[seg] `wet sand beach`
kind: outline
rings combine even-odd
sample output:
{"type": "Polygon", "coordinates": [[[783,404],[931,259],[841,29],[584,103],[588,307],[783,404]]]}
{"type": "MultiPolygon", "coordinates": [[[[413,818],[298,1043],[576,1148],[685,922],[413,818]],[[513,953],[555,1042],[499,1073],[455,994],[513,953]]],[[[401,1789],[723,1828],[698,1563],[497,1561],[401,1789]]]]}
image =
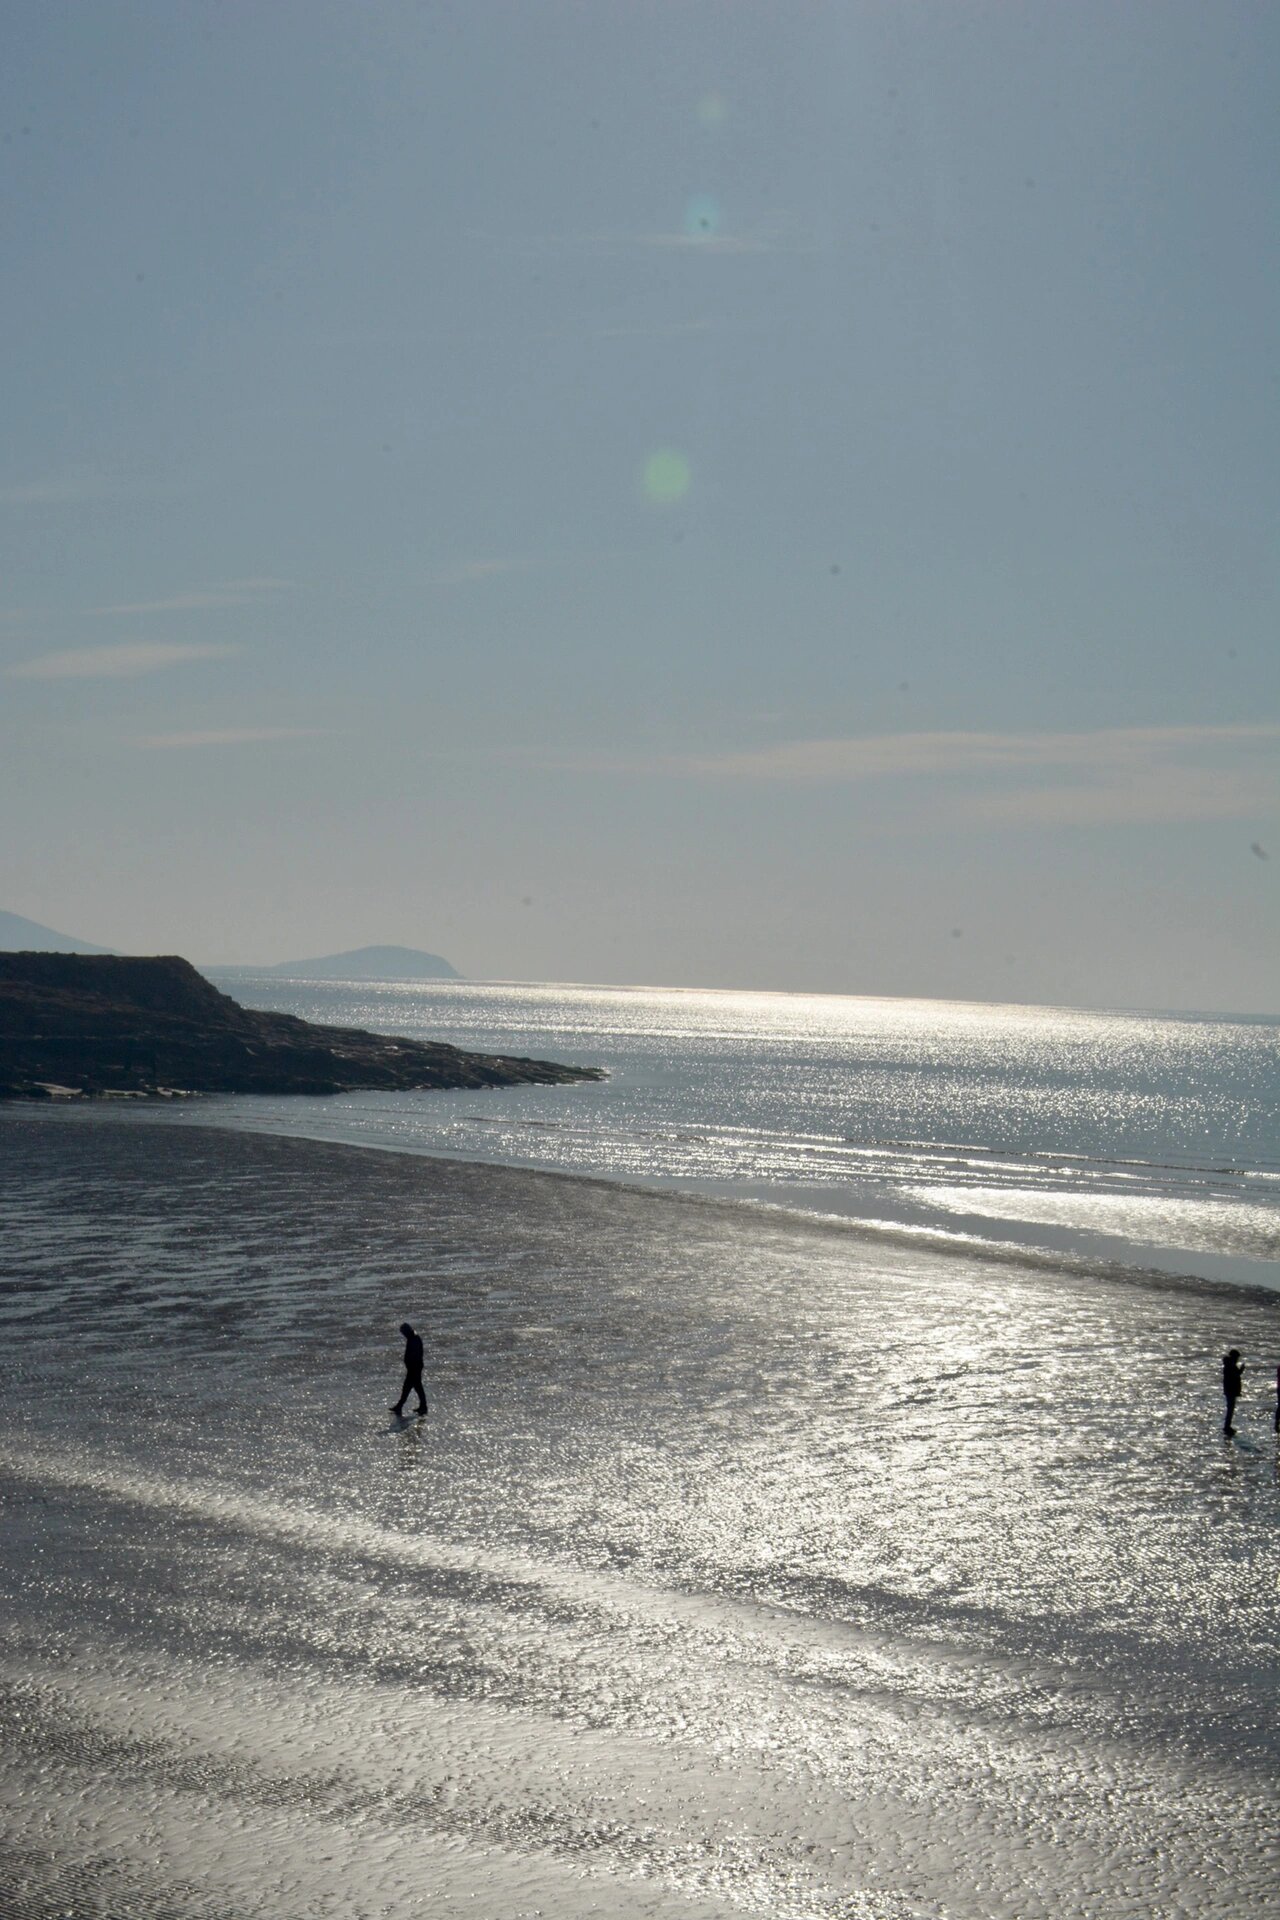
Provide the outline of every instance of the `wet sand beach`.
{"type": "Polygon", "coordinates": [[[0,1429],[4,1915],[208,1916],[613,1915],[805,1917],[1261,1916],[1274,1910],[1280,1812],[1280,1488],[1271,1415],[1280,1315],[1265,1296],[929,1250],[834,1224],[584,1180],[96,1113],[0,1111],[0,1327],[7,1347],[0,1429]],[[393,1420],[403,1318],[425,1335],[430,1413],[424,1422],[393,1420]],[[1246,1354],[1239,1443],[1220,1438],[1219,1356],[1231,1344],[1246,1354]]]}

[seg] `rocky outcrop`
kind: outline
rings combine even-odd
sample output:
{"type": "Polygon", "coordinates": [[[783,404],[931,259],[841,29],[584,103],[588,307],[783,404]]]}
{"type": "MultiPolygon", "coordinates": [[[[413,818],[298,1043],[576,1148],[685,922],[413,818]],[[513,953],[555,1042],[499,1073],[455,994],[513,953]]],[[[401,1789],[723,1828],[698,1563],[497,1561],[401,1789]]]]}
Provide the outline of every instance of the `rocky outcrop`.
{"type": "Polygon", "coordinates": [[[42,1097],[52,1086],[80,1094],[149,1093],[164,1091],[325,1094],[358,1089],[484,1088],[532,1083],[559,1084],[602,1077],[598,1069],[568,1067],[551,1062],[470,1053],[445,1045],[313,1024],[293,1016],[245,1009],[178,957],[134,958],[42,952],[0,952],[0,1097],[42,1097]]]}

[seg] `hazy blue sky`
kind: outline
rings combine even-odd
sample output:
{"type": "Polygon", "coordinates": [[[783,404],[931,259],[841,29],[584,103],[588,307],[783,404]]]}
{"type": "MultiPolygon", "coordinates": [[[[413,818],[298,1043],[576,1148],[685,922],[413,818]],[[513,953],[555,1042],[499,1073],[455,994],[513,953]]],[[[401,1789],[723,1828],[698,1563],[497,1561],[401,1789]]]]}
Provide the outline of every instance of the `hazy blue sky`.
{"type": "Polygon", "coordinates": [[[403,3],[8,0],[0,72],[9,394],[0,470],[0,904],[105,945],[262,961],[386,940],[441,950],[467,974],[1255,1009],[1280,1004],[1278,261],[1280,6],[1039,0],[403,3]]]}

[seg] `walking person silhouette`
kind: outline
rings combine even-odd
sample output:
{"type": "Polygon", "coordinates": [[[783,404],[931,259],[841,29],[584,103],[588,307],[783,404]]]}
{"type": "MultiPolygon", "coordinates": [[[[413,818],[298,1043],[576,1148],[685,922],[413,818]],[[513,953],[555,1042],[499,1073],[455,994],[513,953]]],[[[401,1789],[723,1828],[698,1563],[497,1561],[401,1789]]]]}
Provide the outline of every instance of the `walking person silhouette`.
{"type": "Polygon", "coordinates": [[[389,1409],[398,1416],[402,1415],[405,1403],[411,1392],[416,1392],[418,1401],[417,1413],[423,1416],[427,1411],[427,1403],[423,1383],[424,1348],[422,1339],[409,1323],[402,1323],[399,1330],[405,1338],[404,1362],[405,1377],[400,1399],[389,1409]]]}
{"type": "Polygon", "coordinates": [[[1239,1350],[1232,1348],[1224,1355],[1222,1366],[1222,1384],[1225,1403],[1225,1416],[1222,1432],[1228,1437],[1235,1435],[1233,1417],[1236,1403],[1241,1391],[1242,1375],[1241,1356],[1239,1350]]]}

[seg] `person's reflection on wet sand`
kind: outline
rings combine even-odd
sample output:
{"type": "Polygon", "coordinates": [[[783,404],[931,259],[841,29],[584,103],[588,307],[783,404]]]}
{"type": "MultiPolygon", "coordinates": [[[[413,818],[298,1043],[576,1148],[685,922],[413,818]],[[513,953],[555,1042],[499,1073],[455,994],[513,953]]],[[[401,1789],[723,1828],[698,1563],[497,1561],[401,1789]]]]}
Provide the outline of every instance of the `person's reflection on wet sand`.
{"type": "Polygon", "coordinates": [[[415,1471],[421,1467],[423,1459],[422,1447],[423,1417],[420,1415],[412,1419],[402,1421],[395,1430],[398,1442],[395,1455],[395,1470],[404,1473],[415,1471]]]}

